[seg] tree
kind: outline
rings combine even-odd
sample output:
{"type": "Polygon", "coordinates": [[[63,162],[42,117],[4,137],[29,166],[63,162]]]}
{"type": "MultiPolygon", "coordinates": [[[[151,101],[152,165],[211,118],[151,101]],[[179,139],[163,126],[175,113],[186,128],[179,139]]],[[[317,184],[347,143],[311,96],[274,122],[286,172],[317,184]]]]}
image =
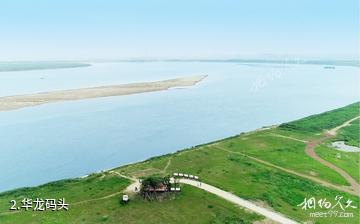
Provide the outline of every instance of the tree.
{"type": "Polygon", "coordinates": [[[169,176],[162,177],[158,176],[149,176],[142,180],[140,193],[143,197],[145,199],[154,200],[154,199],[158,200],[159,199],[159,195],[164,194],[165,194],[169,191],[171,187],[170,178],[169,176]]]}

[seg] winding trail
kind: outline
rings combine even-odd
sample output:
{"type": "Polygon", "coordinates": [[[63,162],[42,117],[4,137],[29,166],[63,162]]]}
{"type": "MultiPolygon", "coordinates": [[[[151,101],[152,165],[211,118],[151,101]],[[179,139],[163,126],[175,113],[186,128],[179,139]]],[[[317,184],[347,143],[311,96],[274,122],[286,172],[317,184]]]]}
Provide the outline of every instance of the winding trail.
{"type": "Polygon", "coordinates": [[[91,202],[102,200],[106,199],[122,194],[122,192],[115,192],[117,193],[110,194],[103,197],[91,199],[86,200],[73,203],[70,205],[77,205],[86,203],[91,202]]]}
{"type": "Polygon", "coordinates": [[[237,205],[248,209],[259,214],[279,223],[286,224],[295,224],[299,222],[297,222],[284,216],[280,214],[259,206],[251,202],[241,198],[229,192],[220,189],[211,185],[194,180],[188,179],[179,179],[179,182],[185,184],[193,186],[218,196],[224,199],[237,205]]]}
{"type": "Polygon", "coordinates": [[[288,136],[277,134],[271,134],[273,135],[269,135],[271,136],[283,138],[289,139],[300,142],[304,143],[308,143],[306,142],[308,141],[300,139],[288,136]]]}
{"type": "Polygon", "coordinates": [[[317,161],[338,173],[350,184],[352,189],[356,194],[358,197],[360,194],[360,184],[344,170],[325,160],[318,156],[315,151],[315,147],[323,142],[328,139],[331,138],[336,135],[338,130],[349,125],[352,122],[360,118],[360,116],[354,118],[347,121],[341,125],[338,126],[330,130],[325,132],[323,137],[319,139],[315,139],[308,142],[305,149],[305,153],[312,158],[317,161]]]}
{"type": "Polygon", "coordinates": [[[171,157],[170,157],[167,163],[162,172],[166,173],[167,170],[171,163],[171,157]]]}
{"type": "MultiPolygon", "coordinates": [[[[241,198],[229,192],[227,192],[211,185],[195,180],[187,179],[182,178],[177,180],[181,183],[189,185],[199,188],[208,192],[216,195],[222,198],[239,206],[243,207],[261,215],[265,216],[267,218],[282,224],[296,224],[297,222],[284,216],[280,214],[259,206],[251,202],[241,198]]],[[[123,175],[118,172],[114,171],[110,171],[109,173],[115,174],[119,176],[133,181],[133,183],[128,186],[124,191],[130,194],[138,193],[138,191],[140,188],[140,184],[139,179],[134,178],[123,175]]],[[[92,199],[79,202],[73,204],[81,204],[105,199],[116,196],[123,193],[122,192],[118,192],[100,198],[92,199]]],[[[171,162],[170,158],[167,164],[164,169],[165,171],[171,162]]],[[[174,178],[171,179],[174,181],[174,178]]]]}
{"type": "Polygon", "coordinates": [[[285,172],[291,174],[307,179],[311,180],[322,185],[323,186],[327,187],[344,192],[354,195],[358,196],[358,194],[351,189],[345,186],[336,185],[323,180],[316,177],[297,172],[293,170],[282,167],[263,160],[243,153],[229,150],[220,146],[216,145],[211,145],[216,148],[227,152],[230,153],[241,155],[249,159],[253,160],[257,162],[277,169],[285,172]]]}
{"type": "Polygon", "coordinates": [[[349,124],[356,120],[360,118],[360,116],[353,118],[347,121],[341,125],[338,126],[328,131],[329,134],[333,136],[335,136],[336,135],[338,130],[342,128],[351,125],[349,124]]]}
{"type": "MultiPolygon", "coordinates": [[[[128,186],[127,187],[125,190],[112,193],[112,194],[107,195],[97,198],[89,199],[72,203],[71,202],[70,206],[76,205],[79,205],[97,201],[111,198],[116,196],[121,195],[125,192],[130,194],[138,192],[138,189],[140,189],[140,183],[138,179],[131,177],[126,176],[119,173],[120,172],[113,171],[109,171],[109,173],[114,174],[126,179],[133,181],[133,183],[128,186]]],[[[12,211],[2,212],[0,213],[0,217],[3,216],[8,215],[12,215],[21,213],[21,211],[17,210],[19,211],[12,211]]]]}
{"type": "MultiPolygon", "coordinates": [[[[266,161],[257,158],[240,152],[235,152],[222,147],[217,144],[211,144],[216,148],[231,153],[238,154],[258,162],[278,169],[288,173],[312,180],[322,185],[358,196],[360,195],[360,184],[355,180],[345,171],[331,163],[319,157],[314,150],[317,145],[336,135],[338,130],[348,125],[352,122],[360,118],[360,115],[324,133],[324,136],[318,139],[308,141],[305,150],[306,154],[317,161],[339,173],[340,175],[350,183],[351,189],[341,186],[335,185],[323,180],[275,165],[266,161]]],[[[297,222],[280,214],[259,206],[251,202],[241,198],[229,192],[220,189],[211,185],[194,180],[188,179],[179,179],[179,182],[183,184],[187,184],[209,192],[235,204],[248,209],[264,216],[276,222],[287,224],[295,224],[297,222]]],[[[137,193],[140,188],[140,183],[138,179],[120,174],[119,172],[113,171],[108,172],[130,180],[134,182],[125,189],[126,190],[113,193],[102,197],[76,202],[72,204],[75,205],[107,199],[122,194],[123,192],[132,193],[137,193]]],[[[2,215],[18,214],[18,211],[14,212],[6,212],[0,213],[0,217],[2,215]]],[[[171,163],[171,157],[162,171],[165,172],[171,163]]],[[[304,142],[303,140],[295,139],[291,138],[291,139],[304,142]]],[[[287,136],[278,136],[282,138],[287,136]]]]}
{"type": "MultiPolygon", "coordinates": [[[[128,179],[132,181],[132,185],[131,183],[123,192],[130,193],[131,195],[131,193],[135,193],[139,191],[141,185],[139,181],[139,179],[132,177],[130,177],[123,175],[116,171],[109,171],[109,173],[112,173],[117,175],[123,178],[128,179]]],[[[119,194],[122,193],[122,192],[119,192],[119,194]]]]}
{"type": "MultiPolygon", "coordinates": [[[[180,183],[190,185],[206,191],[210,193],[218,196],[230,202],[264,216],[267,218],[282,224],[294,224],[299,223],[282,215],[265,208],[259,206],[251,202],[237,196],[229,192],[227,192],[211,185],[195,180],[180,178],[182,179],[177,179],[180,183]]],[[[125,192],[130,194],[137,193],[140,188],[140,183],[138,179],[132,177],[128,177],[114,171],[110,171],[120,176],[135,181],[126,188],[125,192]]],[[[123,193],[119,192],[114,194],[100,198],[84,201],[77,203],[76,204],[100,200],[114,196],[123,193]]],[[[176,180],[173,178],[171,178],[171,182],[174,182],[176,180]]],[[[170,164],[171,160],[167,163],[170,164]]]]}

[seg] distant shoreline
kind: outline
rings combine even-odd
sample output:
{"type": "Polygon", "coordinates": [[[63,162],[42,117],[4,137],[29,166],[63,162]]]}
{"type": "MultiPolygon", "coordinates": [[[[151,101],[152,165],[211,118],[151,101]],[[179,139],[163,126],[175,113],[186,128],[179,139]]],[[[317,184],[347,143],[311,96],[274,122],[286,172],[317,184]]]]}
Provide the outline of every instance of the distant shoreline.
{"type": "Polygon", "coordinates": [[[34,62],[28,61],[30,62],[0,62],[0,72],[11,72],[24,71],[45,70],[73,68],[86,67],[88,67],[92,65],[88,63],[73,62],[49,61],[44,61],[34,62]]]}
{"type": "Polygon", "coordinates": [[[126,95],[149,92],[165,90],[176,87],[180,87],[193,86],[208,76],[205,75],[201,75],[197,76],[183,77],[182,78],[163,80],[164,81],[146,82],[136,83],[105,86],[77,89],[56,91],[22,95],[0,97],[0,112],[5,111],[14,110],[22,108],[36,106],[49,103],[87,99],[105,97],[126,95]]]}

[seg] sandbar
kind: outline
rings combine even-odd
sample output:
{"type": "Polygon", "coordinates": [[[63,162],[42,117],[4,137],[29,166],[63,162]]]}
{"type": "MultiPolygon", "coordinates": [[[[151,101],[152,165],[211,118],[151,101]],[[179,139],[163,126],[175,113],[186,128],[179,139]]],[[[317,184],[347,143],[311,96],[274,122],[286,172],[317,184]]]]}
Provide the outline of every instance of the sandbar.
{"type": "Polygon", "coordinates": [[[44,92],[32,94],[8,96],[0,97],[0,111],[5,111],[14,110],[22,108],[36,106],[44,104],[57,102],[79,100],[103,97],[117,96],[126,95],[156,91],[167,90],[171,88],[192,86],[203,80],[208,75],[199,75],[197,76],[193,76],[159,81],[124,84],[94,87],[68,90],[61,90],[48,92],[44,92]]]}

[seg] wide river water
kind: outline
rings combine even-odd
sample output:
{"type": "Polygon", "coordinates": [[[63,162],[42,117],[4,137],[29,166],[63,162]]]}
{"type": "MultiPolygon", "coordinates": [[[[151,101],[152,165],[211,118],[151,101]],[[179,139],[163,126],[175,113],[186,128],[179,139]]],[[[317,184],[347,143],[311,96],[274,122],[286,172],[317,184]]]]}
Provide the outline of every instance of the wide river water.
{"type": "Polygon", "coordinates": [[[334,69],[325,69],[320,65],[292,65],[190,62],[123,62],[119,63],[95,63],[89,67],[64,69],[8,72],[0,72],[0,96],[4,96],[47,91],[158,80],[195,75],[208,75],[208,77],[196,86],[149,93],[49,104],[0,113],[0,192],[18,187],[33,186],[55,180],[80,176],[101,170],[143,160],[153,156],[176,151],[188,147],[226,137],[268,125],[277,124],[343,106],[359,100],[358,88],[360,83],[359,68],[338,66],[334,69]]]}

